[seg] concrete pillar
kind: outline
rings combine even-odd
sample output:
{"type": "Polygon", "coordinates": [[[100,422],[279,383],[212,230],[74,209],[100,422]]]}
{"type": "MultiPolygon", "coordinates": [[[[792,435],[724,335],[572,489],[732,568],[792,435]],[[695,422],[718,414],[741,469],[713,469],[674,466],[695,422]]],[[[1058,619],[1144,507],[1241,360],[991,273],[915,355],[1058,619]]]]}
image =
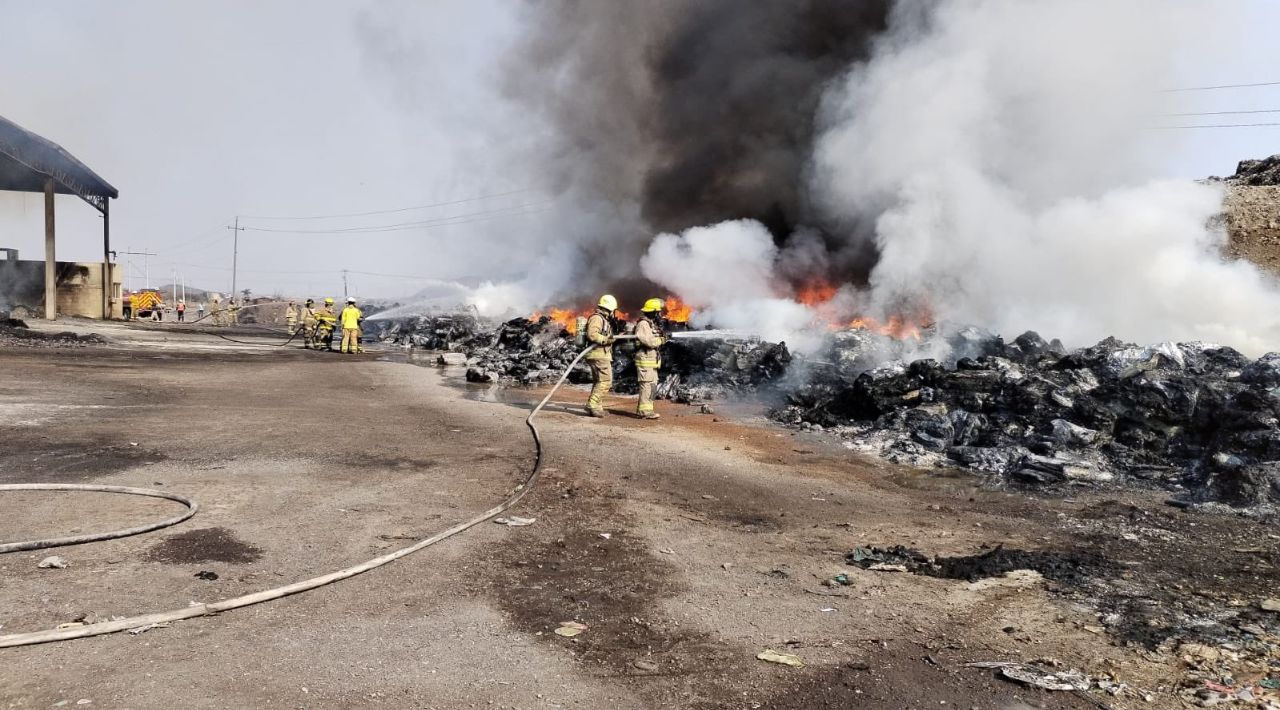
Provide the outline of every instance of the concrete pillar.
{"type": "Polygon", "coordinates": [[[55,321],[57,314],[56,261],[55,248],[55,239],[54,182],[52,178],[47,178],[45,184],[45,319],[55,321]]]}
{"type": "Polygon", "coordinates": [[[110,199],[104,196],[102,213],[103,225],[104,254],[103,269],[103,292],[102,296],[103,304],[103,320],[110,320],[112,316],[112,283],[110,263],[110,216],[109,211],[110,199]]]}

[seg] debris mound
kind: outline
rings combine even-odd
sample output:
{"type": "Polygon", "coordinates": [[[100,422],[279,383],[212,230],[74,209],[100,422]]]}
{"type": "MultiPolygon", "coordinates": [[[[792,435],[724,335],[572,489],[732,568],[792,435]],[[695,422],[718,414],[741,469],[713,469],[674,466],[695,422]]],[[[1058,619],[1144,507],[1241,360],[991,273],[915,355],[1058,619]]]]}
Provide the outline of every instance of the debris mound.
{"type": "MultiPolygon", "coordinates": [[[[1073,484],[1084,482],[1145,482],[1173,489],[1186,488],[1188,502],[1219,501],[1239,508],[1280,502],[1280,353],[1252,361],[1232,348],[1195,342],[1142,347],[1110,338],[1074,353],[1029,331],[1010,343],[972,328],[951,337],[953,365],[929,359],[884,365],[853,375],[857,368],[817,370],[809,383],[790,393],[787,405],[773,411],[774,418],[799,427],[836,427],[863,447],[892,460],[917,465],[950,465],[986,473],[1008,482],[1036,485],[1073,484]]],[[[864,352],[847,344],[840,357],[858,363],[864,352]]]]}
{"type": "Polygon", "coordinates": [[[1280,155],[1274,155],[1270,157],[1258,160],[1246,160],[1240,161],[1235,174],[1227,178],[1229,182],[1253,186],[1273,186],[1280,185],[1280,155]]]}
{"type": "Polygon", "coordinates": [[[12,346],[19,347],[81,347],[105,344],[107,340],[96,334],[79,335],[73,332],[49,333],[30,329],[26,322],[17,318],[10,317],[9,313],[0,312],[0,347],[12,346]]]}

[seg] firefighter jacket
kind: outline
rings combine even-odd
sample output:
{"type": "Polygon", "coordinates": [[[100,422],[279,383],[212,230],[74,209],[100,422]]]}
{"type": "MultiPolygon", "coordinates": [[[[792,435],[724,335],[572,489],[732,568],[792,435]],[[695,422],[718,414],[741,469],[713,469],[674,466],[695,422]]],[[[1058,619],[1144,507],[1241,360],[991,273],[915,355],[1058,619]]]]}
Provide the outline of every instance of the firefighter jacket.
{"type": "Polygon", "coordinates": [[[660,335],[654,323],[648,318],[642,317],[636,325],[635,334],[638,345],[634,358],[637,367],[656,370],[661,366],[661,360],[658,348],[667,341],[660,335]]]}
{"type": "Polygon", "coordinates": [[[598,309],[588,318],[586,338],[588,343],[596,345],[585,357],[590,360],[601,360],[612,361],[612,351],[613,333],[611,320],[603,309],[598,309]]]}
{"type": "Polygon", "coordinates": [[[358,329],[363,316],[362,312],[355,305],[349,305],[344,307],[340,315],[342,329],[358,329]]]}
{"type": "Polygon", "coordinates": [[[317,321],[321,323],[326,323],[330,325],[336,324],[336,317],[331,308],[325,306],[314,310],[314,316],[317,321]]]}

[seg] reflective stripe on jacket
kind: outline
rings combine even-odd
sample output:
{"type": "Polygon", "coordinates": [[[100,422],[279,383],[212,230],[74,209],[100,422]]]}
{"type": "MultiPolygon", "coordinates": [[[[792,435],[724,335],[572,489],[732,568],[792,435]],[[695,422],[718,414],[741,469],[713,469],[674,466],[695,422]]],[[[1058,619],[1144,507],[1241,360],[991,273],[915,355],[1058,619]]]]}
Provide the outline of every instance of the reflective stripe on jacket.
{"type": "Polygon", "coordinates": [[[658,369],[661,365],[661,359],[658,349],[665,341],[658,333],[654,325],[648,318],[641,318],[635,329],[635,335],[639,346],[635,354],[635,363],[638,368],[658,369]]]}

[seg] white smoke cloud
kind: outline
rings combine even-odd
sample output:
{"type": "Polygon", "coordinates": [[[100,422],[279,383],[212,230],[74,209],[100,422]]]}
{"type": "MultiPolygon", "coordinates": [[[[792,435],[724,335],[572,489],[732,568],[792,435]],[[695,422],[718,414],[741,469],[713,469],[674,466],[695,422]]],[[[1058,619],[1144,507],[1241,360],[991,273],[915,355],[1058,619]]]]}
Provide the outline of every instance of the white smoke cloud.
{"type": "Polygon", "coordinates": [[[1148,179],[1159,169],[1144,140],[1163,100],[1154,87],[1168,86],[1181,39],[1221,21],[1222,4],[1171,4],[1150,0],[1026,0],[1014,3],[991,0],[950,0],[927,14],[917,2],[902,2],[898,25],[867,64],[856,68],[829,94],[823,133],[816,148],[813,185],[816,199],[829,214],[850,220],[873,218],[880,257],[870,279],[870,301],[882,304],[925,293],[940,320],[984,325],[1009,335],[1031,328],[1078,346],[1111,335],[1133,340],[1200,339],[1224,342],[1255,354],[1280,345],[1280,294],[1251,264],[1223,262],[1218,252],[1225,236],[1209,222],[1221,208],[1221,192],[1208,185],[1148,179]]]}
{"type": "Polygon", "coordinates": [[[750,332],[774,341],[786,341],[794,350],[810,350],[821,342],[823,328],[810,309],[786,297],[786,287],[773,278],[781,256],[768,230],[755,220],[733,220],[711,226],[690,228],[679,234],[659,234],[641,261],[641,270],[647,278],[673,291],[698,311],[693,325],[712,324],[718,327],[750,332]]]}

